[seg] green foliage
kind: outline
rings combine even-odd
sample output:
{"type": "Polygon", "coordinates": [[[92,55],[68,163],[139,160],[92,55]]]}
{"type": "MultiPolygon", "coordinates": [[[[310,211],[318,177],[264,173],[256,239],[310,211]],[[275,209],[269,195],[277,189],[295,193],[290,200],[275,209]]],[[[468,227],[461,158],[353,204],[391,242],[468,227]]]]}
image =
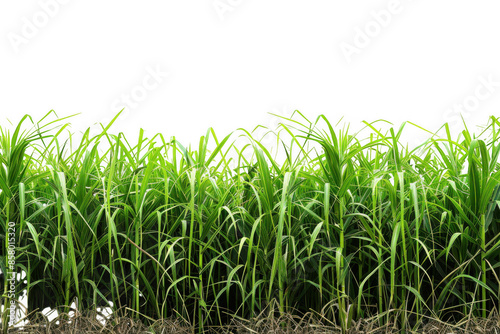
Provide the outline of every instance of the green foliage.
{"type": "MultiPolygon", "coordinates": [[[[220,140],[211,129],[201,138],[197,151],[159,135],[148,140],[142,131],[134,145],[121,134],[110,134],[111,122],[94,138],[86,130],[79,143],[73,146],[74,134],[61,143],[68,125],[63,118],[49,121],[53,111],[36,124],[26,115],[12,133],[5,127],[0,127],[0,207],[1,271],[5,272],[8,222],[16,222],[16,270],[26,272],[26,283],[19,281],[17,292],[28,290],[28,310],[71,305],[75,300],[81,310],[109,306],[116,310],[126,307],[143,320],[179,316],[200,327],[225,323],[234,316],[253,317],[277,301],[280,311],[308,312],[313,309],[348,330],[353,319],[378,314],[381,322],[394,321],[401,327],[419,327],[425,317],[431,316],[446,320],[458,314],[484,316],[499,303],[500,214],[499,121],[494,117],[477,137],[465,129],[457,139],[452,139],[447,123],[443,128],[445,137],[433,136],[414,150],[402,145],[400,140],[405,128],[381,130],[379,123],[367,123],[358,134],[331,124],[323,115],[312,123],[298,112],[281,124],[280,131],[288,136],[290,142],[279,141],[286,158],[279,162],[249,131],[240,131],[252,143],[243,147],[235,147],[233,133],[220,140]]],[[[2,275],[5,293],[8,284],[2,275]]]]}

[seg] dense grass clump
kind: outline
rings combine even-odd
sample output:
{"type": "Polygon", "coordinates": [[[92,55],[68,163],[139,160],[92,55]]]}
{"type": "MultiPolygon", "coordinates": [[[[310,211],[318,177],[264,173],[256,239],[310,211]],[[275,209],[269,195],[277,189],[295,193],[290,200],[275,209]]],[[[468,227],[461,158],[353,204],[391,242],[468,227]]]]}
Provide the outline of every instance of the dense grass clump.
{"type": "MultiPolygon", "coordinates": [[[[16,271],[26,273],[26,278],[17,282],[17,297],[27,290],[29,311],[77,304],[79,311],[94,310],[102,305],[125,310],[143,321],[179,317],[200,329],[229,323],[236,318],[250,319],[269,309],[274,315],[315,313],[346,331],[359,319],[377,315],[380,325],[390,322],[401,328],[421,328],[431,319],[457,322],[466,317],[488,317],[499,305],[500,227],[499,119],[491,117],[487,126],[476,136],[466,129],[453,139],[446,123],[441,130],[444,135],[431,134],[418,148],[410,149],[400,141],[405,126],[381,130],[388,123],[365,123],[362,131],[351,134],[348,129],[331,125],[323,115],[312,123],[298,112],[290,119],[283,119],[277,138],[282,158],[278,158],[246,130],[219,139],[211,129],[200,139],[198,149],[186,148],[174,138],[167,140],[160,134],[148,140],[142,132],[133,144],[121,134],[111,134],[107,124],[96,137],[86,131],[77,145],[74,135],[66,136],[66,119],[47,120],[53,113],[37,123],[27,116],[15,127],[0,126],[0,241],[1,271],[6,272],[9,221],[15,223],[16,271]],[[244,135],[250,143],[239,148],[233,141],[238,134],[244,135]]],[[[0,276],[7,297],[7,281],[0,276]]]]}

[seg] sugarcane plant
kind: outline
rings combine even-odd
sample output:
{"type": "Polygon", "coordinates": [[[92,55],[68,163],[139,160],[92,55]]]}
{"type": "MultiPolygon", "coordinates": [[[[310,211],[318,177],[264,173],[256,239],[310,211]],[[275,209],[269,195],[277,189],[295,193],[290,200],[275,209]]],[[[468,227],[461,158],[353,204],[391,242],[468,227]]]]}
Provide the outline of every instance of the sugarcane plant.
{"type": "Polygon", "coordinates": [[[175,316],[191,322],[200,333],[210,326],[229,324],[232,319],[278,314],[315,312],[347,333],[357,319],[376,316],[381,325],[388,323],[403,330],[419,329],[428,318],[457,322],[458,317],[488,317],[499,304],[500,210],[499,119],[492,116],[476,135],[465,126],[462,132],[453,135],[447,123],[433,133],[409,122],[397,127],[386,121],[364,122],[355,131],[345,122],[333,123],[324,115],[311,120],[297,110],[291,117],[281,117],[279,127],[268,131],[278,145],[271,147],[251,129],[240,129],[219,138],[211,127],[194,146],[160,134],[150,137],[141,129],[136,141],[112,130],[119,113],[109,124],[101,124],[97,135],[89,129],[81,133],[71,133],[70,117],[60,118],[52,111],[38,122],[25,115],[17,125],[0,124],[0,216],[2,304],[2,331],[7,332],[10,302],[24,299],[28,313],[48,307],[68,312],[74,307],[81,311],[107,307],[145,321],[175,316]],[[401,140],[408,127],[415,127],[428,137],[413,148],[401,140]],[[10,234],[10,227],[15,224],[15,261],[9,261],[10,234]],[[15,296],[11,295],[7,274],[14,263],[16,273],[15,296]]]}

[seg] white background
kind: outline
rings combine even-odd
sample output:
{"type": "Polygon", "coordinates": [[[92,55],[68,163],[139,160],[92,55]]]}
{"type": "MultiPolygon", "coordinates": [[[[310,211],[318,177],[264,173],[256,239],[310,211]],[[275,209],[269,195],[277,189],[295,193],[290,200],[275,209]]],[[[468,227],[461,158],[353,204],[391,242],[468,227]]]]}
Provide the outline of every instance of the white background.
{"type": "Polygon", "coordinates": [[[256,124],[272,125],[269,111],[287,116],[290,110],[297,109],[312,119],[323,113],[334,123],[342,117],[356,127],[364,120],[386,119],[398,126],[404,121],[412,121],[433,131],[446,121],[458,130],[459,106],[464,111],[463,116],[469,125],[486,123],[488,115],[498,115],[500,100],[500,5],[498,1],[425,0],[375,1],[280,0],[126,1],[27,0],[0,2],[0,126],[8,126],[7,119],[16,122],[26,112],[37,120],[53,108],[59,116],[82,113],[72,120],[72,129],[78,132],[93,124],[111,119],[122,107],[125,94],[133,97],[113,131],[135,136],[141,126],[150,135],[161,131],[167,138],[174,135],[182,141],[194,143],[212,126],[220,137],[241,127],[251,130],[256,124]],[[154,79],[150,72],[159,72],[154,79]]]}

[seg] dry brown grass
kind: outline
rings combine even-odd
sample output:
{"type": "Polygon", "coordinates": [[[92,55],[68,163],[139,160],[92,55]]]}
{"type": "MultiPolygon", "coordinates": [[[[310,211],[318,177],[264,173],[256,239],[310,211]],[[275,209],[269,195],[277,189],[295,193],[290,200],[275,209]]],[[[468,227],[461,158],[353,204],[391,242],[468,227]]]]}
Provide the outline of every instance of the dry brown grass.
{"type": "MultiPolygon", "coordinates": [[[[194,327],[178,319],[167,319],[159,320],[147,326],[140,321],[129,317],[121,316],[111,317],[104,324],[97,319],[97,313],[87,313],[89,314],[69,317],[62,313],[56,318],[50,321],[45,316],[38,314],[32,317],[28,325],[24,327],[9,331],[9,333],[52,334],[114,333],[123,334],[156,333],[167,334],[187,334],[196,332],[194,327]]],[[[239,334],[332,334],[341,333],[340,326],[333,324],[314,314],[307,314],[302,317],[286,314],[279,316],[261,314],[257,317],[249,320],[241,319],[234,319],[228,326],[208,328],[206,333],[239,334]]],[[[467,334],[471,333],[486,334],[495,334],[500,333],[500,317],[495,313],[486,319],[476,318],[464,320],[456,324],[445,323],[434,319],[429,320],[418,329],[402,331],[390,323],[380,326],[377,317],[362,319],[351,324],[348,334],[385,334],[408,333],[445,334],[467,334]]]]}
{"type": "Polygon", "coordinates": [[[82,334],[86,333],[121,334],[131,334],[154,333],[171,334],[169,333],[182,334],[193,333],[193,328],[186,324],[176,319],[165,319],[159,320],[147,326],[139,320],[124,316],[117,316],[111,317],[104,323],[98,319],[99,313],[94,312],[90,312],[84,315],[72,316],[70,317],[66,314],[62,313],[54,319],[49,321],[46,316],[39,313],[30,318],[29,323],[22,328],[12,329],[8,333],[25,334],[82,334]]]}

